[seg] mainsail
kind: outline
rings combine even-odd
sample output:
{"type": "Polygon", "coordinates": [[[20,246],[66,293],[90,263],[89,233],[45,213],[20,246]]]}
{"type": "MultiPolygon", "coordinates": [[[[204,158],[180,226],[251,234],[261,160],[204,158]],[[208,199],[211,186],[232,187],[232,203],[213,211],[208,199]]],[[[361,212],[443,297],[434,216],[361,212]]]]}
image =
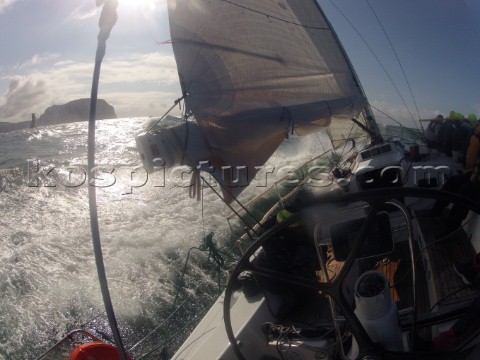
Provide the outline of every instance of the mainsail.
{"type": "Polygon", "coordinates": [[[281,0],[270,1],[248,0],[169,0],[169,14],[172,43],[187,109],[193,113],[212,154],[209,160],[213,166],[232,170],[230,178],[217,179],[232,190],[233,195],[252,180],[256,168],[264,164],[282,141],[292,130],[299,136],[329,128],[334,146],[336,140],[346,141],[353,136],[351,117],[357,117],[366,106],[367,102],[340,44],[318,5],[315,1],[281,0]],[[247,169],[243,174],[234,169],[247,169]]]}

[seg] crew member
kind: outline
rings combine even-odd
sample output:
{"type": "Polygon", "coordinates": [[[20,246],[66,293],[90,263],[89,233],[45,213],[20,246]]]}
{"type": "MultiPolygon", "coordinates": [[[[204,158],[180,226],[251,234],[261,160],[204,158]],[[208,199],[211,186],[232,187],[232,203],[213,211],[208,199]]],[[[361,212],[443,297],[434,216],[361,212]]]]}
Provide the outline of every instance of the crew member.
{"type": "MultiPolygon", "coordinates": [[[[461,174],[450,177],[441,190],[449,192],[457,193],[471,199],[476,200],[480,200],[480,179],[479,175],[480,153],[480,123],[476,128],[474,133],[471,138],[469,146],[467,150],[466,157],[465,172],[461,174]]],[[[448,215],[444,224],[444,228],[441,232],[441,236],[447,235],[453,232],[460,226],[462,221],[467,215],[469,210],[467,206],[457,202],[452,207],[448,215]]],[[[434,216],[438,216],[442,214],[443,210],[449,203],[445,201],[437,201],[430,212],[434,216]]]]}

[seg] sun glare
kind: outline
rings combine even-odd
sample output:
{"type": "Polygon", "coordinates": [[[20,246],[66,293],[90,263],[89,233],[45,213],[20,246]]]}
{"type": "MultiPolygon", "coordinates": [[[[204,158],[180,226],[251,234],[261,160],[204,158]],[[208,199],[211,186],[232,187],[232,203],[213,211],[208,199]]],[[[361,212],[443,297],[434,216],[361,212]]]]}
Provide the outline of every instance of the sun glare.
{"type": "Polygon", "coordinates": [[[155,10],[158,5],[159,1],[160,0],[119,0],[119,6],[131,10],[151,11],[155,10]]]}

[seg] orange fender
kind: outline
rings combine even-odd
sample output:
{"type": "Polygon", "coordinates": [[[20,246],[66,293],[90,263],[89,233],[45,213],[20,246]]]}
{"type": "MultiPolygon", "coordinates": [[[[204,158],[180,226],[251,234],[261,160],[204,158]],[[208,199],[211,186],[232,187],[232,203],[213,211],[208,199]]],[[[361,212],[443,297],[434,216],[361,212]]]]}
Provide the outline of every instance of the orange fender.
{"type": "MultiPolygon", "coordinates": [[[[78,346],[71,352],[69,360],[119,360],[120,358],[118,354],[117,349],[115,346],[101,342],[90,342],[78,346]]],[[[127,359],[132,360],[131,356],[127,356],[127,359]]]]}

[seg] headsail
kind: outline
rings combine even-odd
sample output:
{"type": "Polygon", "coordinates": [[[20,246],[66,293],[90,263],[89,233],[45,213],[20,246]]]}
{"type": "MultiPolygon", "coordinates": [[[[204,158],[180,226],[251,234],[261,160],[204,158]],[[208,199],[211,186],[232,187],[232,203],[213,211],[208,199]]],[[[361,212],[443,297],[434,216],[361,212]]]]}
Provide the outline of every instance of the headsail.
{"type": "MultiPolygon", "coordinates": [[[[263,165],[286,136],[292,130],[298,135],[304,135],[327,128],[335,122],[348,133],[352,126],[350,119],[357,116],[368,104],[349,65],[348,60],[318,5],[315,1],[280,0],[274,1],[242,0],[169,0],[169,13],[172,42],[182,89],[186,97],[186,106],[194,115],[213,154],[210,160],[215,167],[244,167],[248,171],[243,174],[233,173],[232,179],[218,179],[227,186],[233,186],[233,178],[241,176],[232,192],[237,193],[253,179],[256,167],[263,165]]],[[[347,141],[348,135],[334,134],[347,141]]]]}

